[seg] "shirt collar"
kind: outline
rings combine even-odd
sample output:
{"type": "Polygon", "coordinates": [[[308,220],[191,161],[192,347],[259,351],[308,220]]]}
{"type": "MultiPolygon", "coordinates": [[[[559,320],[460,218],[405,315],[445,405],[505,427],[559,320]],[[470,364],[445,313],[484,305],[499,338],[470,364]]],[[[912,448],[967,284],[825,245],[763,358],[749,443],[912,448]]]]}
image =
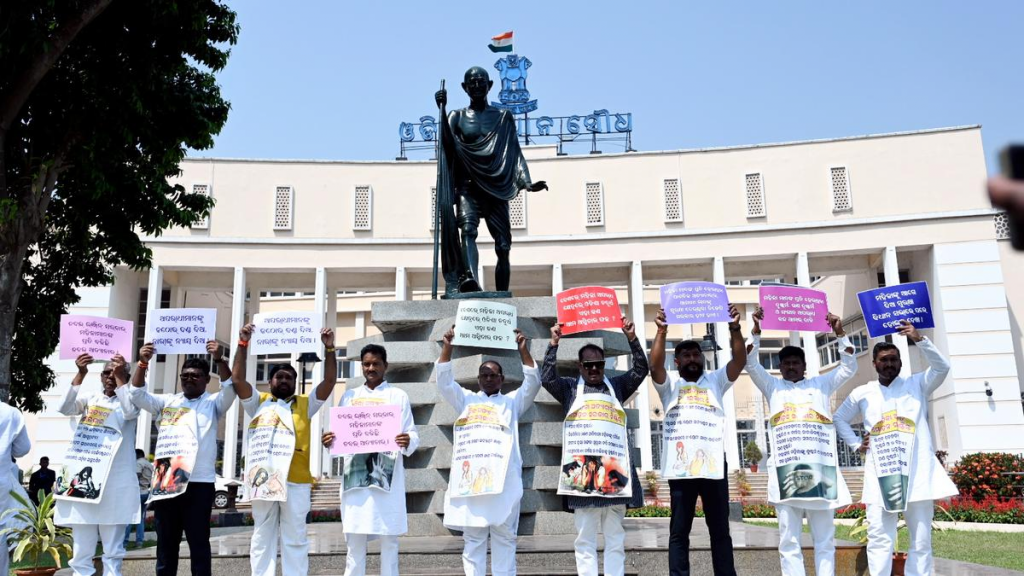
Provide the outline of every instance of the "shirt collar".
{"type": "Polygon", "coordinates": [[[390,387],[389,382],[385,379],[383,382],[374,389],[370,389],[365,383],[361,386],[364,390],[372,393],[378,391],[386,389],[390,387]]]}

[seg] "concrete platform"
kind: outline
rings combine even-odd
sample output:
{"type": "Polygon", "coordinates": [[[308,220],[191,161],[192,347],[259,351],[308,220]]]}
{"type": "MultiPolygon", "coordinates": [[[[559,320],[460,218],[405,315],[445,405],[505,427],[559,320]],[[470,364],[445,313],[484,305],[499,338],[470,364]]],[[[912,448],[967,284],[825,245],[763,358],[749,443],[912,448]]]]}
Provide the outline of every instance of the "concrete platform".
{"type": "MultiPolygon", "coordinates": [[[[400,538],[400,570],[403,575],[462,574],[461,557],[463,542],[459,536],[411,537],[400,538]]],[[[667,575],[669,527],[667,519],[626,519],[627,574],[667,575]]],[[[574,574],[573,535],[519,536],[517,558],[519,573],[526,575],[553,574],[574,574]]],[[[778,537],[775,529],[732,522],[731,527],[737,571],[742,574],[781,575],[777,553],[778,537]]],[[[324,576],[344,573],[346,547],[341,523],[323,523],[308,525],[310,544],[310,575],[324,576]]],[[[252,534],[250,529],[220,534],[212,538],[215,574],[233,575],[249,573],[249,542],[252,534]]],[[[709,541],[706,526],[701,519],[696,518],[691,535],[691,572],[695,576],[712,575],[709,541]]],[[[837,574],[843,576],[867,574],[863,546],[848,542],[837,542],[837,574]]],[[[123,570],[124,576],[149,576],[154,573],[155,548],[128,552],[123,570]]],[[[370,542],[368,558],[368,572],[379,573],[379,544],[370,542]]],[[[188,546],[182,542],[179,573],[188,574],[190,569],[188,546]]],[[[803,541],[809,574],[813,574],[812,545],[806,534],[803,541]]]]}

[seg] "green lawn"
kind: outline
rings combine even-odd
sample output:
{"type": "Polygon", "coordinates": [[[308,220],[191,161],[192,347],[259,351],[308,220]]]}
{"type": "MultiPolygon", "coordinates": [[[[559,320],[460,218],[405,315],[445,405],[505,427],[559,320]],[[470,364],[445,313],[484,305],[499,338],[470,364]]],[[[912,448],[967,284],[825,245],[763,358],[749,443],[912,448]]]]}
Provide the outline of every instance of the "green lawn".
{"type": "MultiPolygon", "coordinates": [[[[932,538],[934,555],[938,557],[1015,570],[1024,571],[1024,555],[1021,551],[1024,534],[1018,533],[982,532],[948,530],[934,532],[932,538]]],[[[849,537],[852,527],[836,524],[836,539],[855,541],[858,539],[849,537]]],[[[905,527],[898,532],[898,550],[907,550],[908,534],[905,527]]],[[[777,527],[777,523],[758,523],[758,525],[777,527]]],[[[808,533],[809,527],[804,525],[804,531],[808,533]]]]}

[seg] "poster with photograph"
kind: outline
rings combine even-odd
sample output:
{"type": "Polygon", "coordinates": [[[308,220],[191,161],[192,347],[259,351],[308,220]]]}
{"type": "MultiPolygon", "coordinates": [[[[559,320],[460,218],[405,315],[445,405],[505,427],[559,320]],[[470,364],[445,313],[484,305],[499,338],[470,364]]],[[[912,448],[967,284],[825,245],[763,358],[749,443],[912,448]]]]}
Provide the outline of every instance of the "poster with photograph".
{"type": "Polygon", "coordinates": [[[838,497],[837,442],[834,425],[831,419],[813,408],[812,403],[787,403],[769,419],[775,470],[782,502],[797,500],[816,500],[835,501],[838,497]]]}
{"type": "Polygon", "coordinates": [[[287,494],[286,486],[288,474],[295,448],[296,438],[290,406],[285,402],[280,402],[271,397],[263,402],[248,427],[248,451],[246,460],[245,489],[248,500],[285,501],[287,494]]]}
{"type": "Polygon", "coordinates": [[[909,484],[910,458],[912,453],[916,431],[916,424],[912,418],[898,415],[896,408],[883,413],[882,418],[870,430],[870,454],[885,509],[890,512],[904,511],[906,507],[909,484]]]}
{"type": "Polygon", "coordinates": [[[119,414],[112,408],[102,406],[90,405],[78,424],[70,445],[65,455],[64,463],[57,475],[54,495],[55,499],[94,503],[98,503],[102,497],[113,460],[122,440],[119,414]]]}
{"type": "Polygon", "coordinates": [[[502,492],[512,448],[513,439],[508,420],[499,406],[484,402],[468,403],[454,425],[453,452],[451,470],[453,476],[458,475],[458,480],[452,480],[456,485],[456,490],[451,493],[452,496],[465,497],[498,494],[502,492]]]}
{"type": "Polygon", "coordinates": [[[725,425],[724,412],[709,389],[693,385],[682,385],[676,401],[667,411],[664,419],[663,476],[670,479],[694,478],[724,479],[723,444],[725,425]]]}
{"type": "Polygon", "coordinates": [[[158,424],[158,434],[154,457],[154,470],[148,503],[172,498],[182,494],[186,489],[198,454],[198,423],[196,414],[192,409],[185,407],[165,407],[161,412],[158,424]]]}
{"type": "Polygon", "coordinates": [[[608,498],[632,496],[632,491],[628,442],[626,432],[626,413],[616,401],[598,398],[581,399],[581,394],[563,423],[563,444],[560,479],[557,494],[608,498]]]}

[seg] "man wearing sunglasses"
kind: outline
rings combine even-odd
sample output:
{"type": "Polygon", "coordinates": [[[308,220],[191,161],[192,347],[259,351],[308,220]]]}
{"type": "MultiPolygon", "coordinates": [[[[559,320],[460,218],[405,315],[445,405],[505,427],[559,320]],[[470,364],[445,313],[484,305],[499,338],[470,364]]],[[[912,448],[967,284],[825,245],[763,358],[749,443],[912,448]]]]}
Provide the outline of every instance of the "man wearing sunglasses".
{"type": "Polygon", "coordinates": [[[132,375],[131,401],[137,407],[153,414],[159,424],[156,454],[157,459],[167,459],[170,467],[166,474],[173,474],[173,478],[184,479],[184,490],[177,484],[175,489],[161,494],[158,500],[154,498],[156,491],[151,492],[150,508],[154,510],[157,539],[156,576],[176,576],[181,538],[184,533],[189,545],[192,576],[211,576],[210,515],[213,507],[218,424],[236,398],[231,379],[231,371],[216,341],[207,342],[207,349],[216,364],[221,382],[221,391],[211,394],[206,391],[210,378],[210,364],[203,358],[189,358],[183,362],[179,376],[182,392],[174,394],[152,394],[147,390],[146,375],[150,361],[158,352],[152,343],[147,343],[140,349],[137,369],[132,375]],[[177,445],[181,447],[180,453],[161,453],[177,445]]]}
{"type": "Polygon", "coordinates": [[[725,415],[722,398],[742,372],[746,359],[746,352],[739,322],[740,315],[735,305],[729,305],[730,346],[732,357],[725,367],[709,372],[705,370],[705,359],[699,340],[686,340],[676,346],[674,360],[679,376],[670,378],[665,366],[666,339],[668,330],[665,311],[660,309],[655,321],[657,329],[650,356],[652,379],[665,409],[662,477],[669,478],[671,509],[669,549],[670,576],[688,576],[690,572],[689,551],[689,535],[695,512],[696,499],[700,497],[710,538],[714,576],[736,576],[728,518],[729,491],[724,450],[725,415]],[[678,450],[668,450],[678,442],[684,445],[678,450]]]}
{"type": "MultiPolygon", "coordinates": [[[[629,465],[630,497],[605,497],[602,493],[622,490],[623,474],[608,474],[616,469],[610,465],[599,470],[594,455],[578,456],[585,461],[563,464],[563,471],[570,475],[579,471],[566,469],[589,465],[593,469],[589,479],[593,488],[591,497],[583,494],[566,496],[566,503],[569,510],[573,511],[576,530],[575,553],[578,574],[582,576],[594,576],[598,574],[597,551],[597,533],[602,530],[605,539],[604,556],[604,574],[611,576],[624,574],[625,566],[624,540],[625,534],[622,523],[627,507],[640,507],[644,504],[642,490],[635,468],[629,465]],[[598,479],[604,479],[599,488],[598,479]]],[[[610,397],[610,390],[614,392],[613,404],[621,405],[629,400],[643,383],[649,371],[647,357],[635,333],[634,324],[622,316],[622,330],[628,339],[632,357],[632,366],[629,372],[608,379],[605,374],[605,357],[603,348],[592,344],[584,345],[578,352],[579,377],[558,377],[556,361],[562,326],[557,324],[551,328],[551,342],[546,352],[541,374],[542,385],[562,406],[565,415],[576,411],[583,397],[610,397]]]]}
{"type": "Polygon", "coordinates": [[[436,364],[436,379],[440,394],[459,414],[454,426],[452,449],[452,474],[444,505],[444,525],[464,532],[463,566],[466,576],[486,576],[487,539],[490,537],[492,574],[496,576],[513,576],[517,573],[515,557],[521,500],[523,496],[522,469],[518,429],[519,418],[532,406],[540,387],[537,367],[530,353],[528,340],[519,330],[515,330],[517,346],[522,364],[523,382],[521,387],[506,394],[501,393],[504,377],[502,366],[495,360],[484,361],[479,367],[477,380],[480,391],[476,392],[463,388],[454,379],[451,363],[455,333],[454,326],[443,335],[442,350],[436,364]],[[471,484],[467,490],[460,486],[459,470],[471,477],[492,478],[490,485],[485,482],[471,484]]]}

